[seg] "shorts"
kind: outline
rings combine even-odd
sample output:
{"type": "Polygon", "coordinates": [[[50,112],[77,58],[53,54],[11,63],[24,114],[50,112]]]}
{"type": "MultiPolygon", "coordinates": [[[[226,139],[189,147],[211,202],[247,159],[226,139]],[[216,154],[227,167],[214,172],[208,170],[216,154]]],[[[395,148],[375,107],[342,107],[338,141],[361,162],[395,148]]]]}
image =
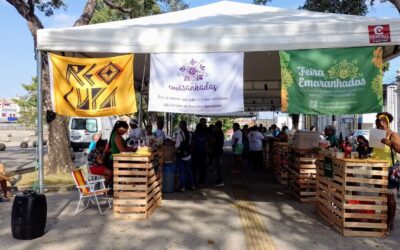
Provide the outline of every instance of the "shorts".
{"type": "Polygon", "coordinates": [[[236,155],[241,155],[243,152],[243,144],[236,144],[233,148],[233,154],[236,155]]]}
{"type": "Polygon", "coordinates": [[[98,165],[93,165],[95,166],[91,166],[89,169],[91,173],[91,174],[98,175],[103,175],[106,169],[106,167],[101,165],[100,166],[98,165]]]}

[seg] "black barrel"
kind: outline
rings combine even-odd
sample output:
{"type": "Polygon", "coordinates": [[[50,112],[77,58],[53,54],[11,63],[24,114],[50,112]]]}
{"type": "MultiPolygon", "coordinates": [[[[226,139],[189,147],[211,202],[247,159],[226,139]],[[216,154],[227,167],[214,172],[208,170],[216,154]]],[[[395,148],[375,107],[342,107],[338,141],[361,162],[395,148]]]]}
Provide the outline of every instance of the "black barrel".
{"type": "Polygon", "coordinates": [[[46,199],[45,195],[36,193],[36,192],[30,190],[17,195],[14,200],[12,210],[12,216],[11,220],[12,234],[14,238],[23,240],[27,240],[37,238],[43,235],[45,230],[46,225],[47,213],[47,206],[46,199]]]}

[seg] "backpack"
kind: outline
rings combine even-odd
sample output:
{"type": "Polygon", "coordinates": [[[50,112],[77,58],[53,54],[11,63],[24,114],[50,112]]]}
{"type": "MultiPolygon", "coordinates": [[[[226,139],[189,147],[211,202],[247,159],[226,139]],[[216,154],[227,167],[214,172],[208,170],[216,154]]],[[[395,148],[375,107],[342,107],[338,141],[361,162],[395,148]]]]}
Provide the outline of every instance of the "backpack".
{"type": "Polygon", "coordinates": [[[188,132],[185,137],[185,133],[182,131],[180,132],[183,139],[183,140],[180,145],[177,149],[176,151],[176,155],[177,159],[181,159],[190,155],[191,153],[190,140],[190,135],[188,132]],[[188,136],[189,138],[187,138],[188,136]]]}

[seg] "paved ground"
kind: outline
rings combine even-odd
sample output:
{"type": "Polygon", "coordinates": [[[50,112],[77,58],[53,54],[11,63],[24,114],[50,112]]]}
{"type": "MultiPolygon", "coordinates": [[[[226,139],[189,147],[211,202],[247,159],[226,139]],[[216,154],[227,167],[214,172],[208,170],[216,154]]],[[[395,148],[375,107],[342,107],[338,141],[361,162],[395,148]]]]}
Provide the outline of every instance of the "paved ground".
{"type": "MultiPolygon", "coordinates": [[[[73,212],[77,204],[77,192],[48,194],[48,216],[47,233],[43,237],[30,241],[20,241],[12,239],[10,231],[10,217],[11,203],[0,203],[0,249],[146,249],[258,249],[299,249],[399,249],[400,241],[400,203],[398,207],[396,223],[397,229],[391,236],[383,239],[377,238],[365,238],[343,237],[327,225],[316,215],[313,204],[302,204],[294,200],[286,191],[285,186],[277,184],[267,172],[255,173],[250,171],[242,178],[234,178],[232,183],[226,172],[226,185],[222,188],[206,188],[193,192],[165,194],[162,207],[158,208],[148,221],[127,221],[114,219],[111,212],[102,217],[94,207],[74,217],[73,212]]],[[[226,165],[232,164],[227,158],[226,165]]]]}

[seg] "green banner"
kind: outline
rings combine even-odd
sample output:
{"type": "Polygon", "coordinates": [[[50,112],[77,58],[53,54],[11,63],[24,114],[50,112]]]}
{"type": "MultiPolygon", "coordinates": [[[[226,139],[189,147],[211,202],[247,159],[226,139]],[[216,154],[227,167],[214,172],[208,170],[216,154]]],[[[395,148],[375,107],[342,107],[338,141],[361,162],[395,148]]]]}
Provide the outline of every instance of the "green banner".
{"type": "Polygon", "coordinates": [[[297,114],[314,114],[329,115],[375,113],[382,111],[383,98],[382,73],[382,47],[365,47],[360,48],[321,49],[307,50],[280,51],[281,76],[282,80],[281,101],[282,99],[282,111],[297,114]]]}

